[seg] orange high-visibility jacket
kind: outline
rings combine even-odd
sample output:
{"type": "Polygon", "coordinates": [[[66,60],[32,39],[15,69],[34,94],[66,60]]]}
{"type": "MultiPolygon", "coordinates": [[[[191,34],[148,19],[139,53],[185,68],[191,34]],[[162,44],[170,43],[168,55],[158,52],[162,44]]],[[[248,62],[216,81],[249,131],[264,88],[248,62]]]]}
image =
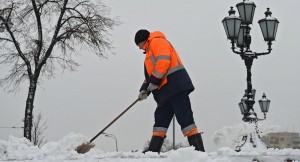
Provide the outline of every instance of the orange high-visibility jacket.
{"type": "Polygon", "coordinates": [[[174,95],[180,92],[187,91],[191,92],[195,89],[188,74],[184,67],[180,58],[176,51],[169,41],[168,41],[163,33],[158,31],[156,31],[151,33],[144,47],[145,52],[146,50],[146,55],[144,63],[145,69],[145,80],[140,90],[146,90],[150,82],[151,84],[158,85],[158,89],[152,92],[156,101],[159,105],[164,103],[174,95]]]}

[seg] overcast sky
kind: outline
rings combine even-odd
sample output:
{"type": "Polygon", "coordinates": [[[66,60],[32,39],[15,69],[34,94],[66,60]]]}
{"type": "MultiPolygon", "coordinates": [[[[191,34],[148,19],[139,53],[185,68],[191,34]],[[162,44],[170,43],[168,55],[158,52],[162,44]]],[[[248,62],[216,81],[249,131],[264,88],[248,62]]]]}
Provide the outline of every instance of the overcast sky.
{"type": "MultiPolygon", "coordinates": [[[[243,60],[237,55],[232,53],[221,21],[228,13],[230,7],[242,1],[236,0],[227,1],[195,0],[182,1],[178,0],[153,0],[149,1],[133,0],[102,0],[105,4],[111,8],[111,17],[119,16],[122,23],[111,32],[111,38],[114,49],[115,55],[107,52],[108,59],[99,59],[96,55],[84,53],[76,59],[82,64],[77,72],[63,72],[57,71],[56,78],[44,81],[37,91],[36,95],[34,112],[41,112],[47,123],[48,128],[45,133],[48,141],[59,140],[70,132],[78,132],[92,138],[137,98],[138,91],[144,79],[143,68],[144,56],[134,43],[134,36],[137,30],[144,29],[151,31],[159,30],[163,32],[179,53],[184,64],[196,88],[194,92],[190,94],[195,121],[200,131],[204,132],[203,137],[206,150],[211,151],[216,149],[212,139],[214,132],[223,127],[242,123],[242,117],[238,105],[246,87],[246,70],[243,60]]],[[[267,52],[267,46],[263,39],[258,22],[263,17],[267,7],[271,7],[272,15],[280,21],[277,37],[272,47],[272,53],[254,60],[252,71],[252,86],[257,90],[256,101],[260,99],[264,92],[271,101],[270,111],[267,115],[267,125],[282,125],[282,131],[293,131],[300,132],[300,120],[299,116],[300,108],[299,96],[300,84],[300,47],[299,31],[300,19],[294,17],[298,14],[300,0],[294,0],[284,1],[280,0],[266,0],[262,1],[254,1],[257,6],[251,31],[252,39],[251,49],[256,52],[267,52]]],[[[105,132],[116,135],[120,151],[141,149],[145,143],[151,136],[154,118],[153,114],[156,104],[151,95],[146,101],[139,102],[105,132]]],[[[25,82],[17,94],[8,94],[1,87],[0,96],[0,127],[23,126],[22,120],[24,115],[28,86],[25,82]]],[[[105,150],[114,150],[114,140],[100,135],[95,141],[98,148],[105,150]]],[[[23,129],[12,129],[0,128],[0,139],[7,139],[10,134],[18,137],[23,135],[23,129]]],[[[179,125],[176,122],[176,142],[182,142],[186,141],[181,132],[179,125]]],[[[262,117],[258,103],[254,105],[255,111],[262,117]]],[[[0,73],[1,77],[7,73],[1,65],[0,73]]],[[[169,128],[168,137],[172,140],[172,127],[169,128]]]]}

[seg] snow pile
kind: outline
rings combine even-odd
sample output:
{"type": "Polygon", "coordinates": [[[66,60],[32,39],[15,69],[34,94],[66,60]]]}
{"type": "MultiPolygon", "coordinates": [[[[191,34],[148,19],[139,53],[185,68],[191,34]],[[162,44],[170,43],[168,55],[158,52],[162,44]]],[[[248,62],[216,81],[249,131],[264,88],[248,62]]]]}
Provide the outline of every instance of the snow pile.
{"type": "Polygon", "coordinates": [[[0,141],[0,159],[5,160],[28,160],[34,159],[39,152],[40,151],[38,147],[32,145],[31,141],[30,143],[26,138],[18,138],[11,136],[10,135],[8,142],[4,141],[0,141]]]}
{"type": "Polygon", "coordinates": [[[258,152],[263,152],[267,150],[267,146],[263,143],[257,134],[258,133],[252,133],[249,135],[251,135],[253,142],[252,144],[251,140],[252,139],[248,136],[245,143],[241,149],[241,151],[245,151],[248,152],[253,150],[254,149],[253,147],[253,143],[254,143],[256,147],[255,146],[255,151],[258,152]]]}
{"type": "MultiPolygon", "coordinates": [[[[213,140],[216,145],[221,145],[232,148],[235,148],[239,143],[242,139],[243,136],[251,134],[255,132],[256,132],[255,124],[253,123],[242,123],[240,124],[236,124],[238,125],[224,127],[216,131],[213,136],[213,140]]],[[[260,131],[258,135],[262,136],[268,133],[275,132],[281,129],[281,128],[282,127],[273,125],[271,126],[262,124],[258,126],[259,130],[260,131]]],[[[252,138],[258,138],[256,135],[252,138]]]]}
{"type": "Polygon", "coordinates": [[[88,141],[88,138],[80,134],[71,133],[57,142],[50,142],[39,148],[33,145],[25,138],[18,138],[10,136],[8,141],[4,141],[0,140],[0,161],[11,162],[84,162],[96,162],[100,161],[113,162],[140,162],[138,161],[147,162],[229,162],[252,161],[257,158],[261,161],[271,162],[278,161],[283,161],[289,158],[295,160],[295,162],[300,162],[300,150],[288,149],[281,150],[275,149],[269,149],[263,152],[247,151],[236,152],[232,149],[228,147],[224,147],[212,152],[203,152],[195,151],[193,147],[181,148],[177,150],[172,150],[168,152],[159,154],[152,152],[142,153],[142,149],[136,152],[105,152],[99,149],[95,148],[84,154],[78,154],[75,150],[76,147],[83,143],[88,141]]]}
{"type": "Polygon", "coordinates": [[[33,146],[33,145],[30,141],[23,137],[24,138],[18,138],[11,136],[10,136],[8,141],[1,141],[0,139],[0,160],[39,160],[47,158],[64,159],[82,158],[82,155],[78,154],[75,150],[76,147],[84,142],[88,141],[88,139],[84,136],[80,134],[70,133],[70,134],[66,136],[61,140],[57,142],[50,142],[39,148],[37,146],[33,146]]]}

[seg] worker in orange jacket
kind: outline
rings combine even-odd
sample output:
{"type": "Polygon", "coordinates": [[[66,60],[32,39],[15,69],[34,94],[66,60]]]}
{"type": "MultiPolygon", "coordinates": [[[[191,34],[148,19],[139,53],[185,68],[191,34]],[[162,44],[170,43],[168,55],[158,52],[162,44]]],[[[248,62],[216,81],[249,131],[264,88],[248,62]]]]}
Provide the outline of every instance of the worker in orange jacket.
{"type": "Polygon", "coordinates": [[[192,82],[177,52],[162,32],[156,31],[151,33],[144,29],[140,29],[135,36],[135,42],[139,49],[143,50],[145,55],[144,67],[145,79],[141,87],[139,94],[139,99],[141,100],[146,99],[149,94],[152,93],[157,104],[158,105],[155,111],[155,123],[153,127],[153,134],[148,149],[144,151],[160,152],[164,140],[166,136],[167,130],[174,115],[175,115],[183,133],[188,139],[190,145],[195,147],[195,150],[204,151],[204,148],[202,138],[195,124],[190,102],[189,95],[194,89],[192,82]]]}

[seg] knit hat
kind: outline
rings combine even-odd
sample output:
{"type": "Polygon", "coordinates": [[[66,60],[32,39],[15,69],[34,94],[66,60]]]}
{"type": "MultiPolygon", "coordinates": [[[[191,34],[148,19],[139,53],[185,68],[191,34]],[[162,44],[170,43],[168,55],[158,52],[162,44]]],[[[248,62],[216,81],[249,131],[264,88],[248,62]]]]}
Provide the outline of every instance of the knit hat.
{"type": "Polygon", "coordinates": [[[135,36],[135,41],[136,45],[137,45],[142,42],[148,39],[148,38],[150,34],[150,32],[148,30],[142,29],[138,31],[137,32],[135,36]]]}

